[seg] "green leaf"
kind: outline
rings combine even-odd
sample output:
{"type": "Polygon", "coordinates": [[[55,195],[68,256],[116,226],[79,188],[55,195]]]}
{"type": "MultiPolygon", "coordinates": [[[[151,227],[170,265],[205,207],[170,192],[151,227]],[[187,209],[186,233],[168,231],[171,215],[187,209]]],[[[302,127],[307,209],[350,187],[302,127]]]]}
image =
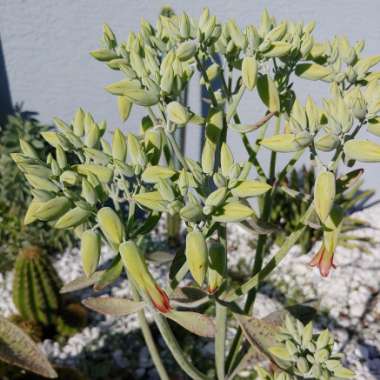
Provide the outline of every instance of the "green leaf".
{"type": "Polygon", "coordinates": [[[152,231],[152,229],[156,226],[159,221],[161,217],[161,214],[157,212],[154,212],[145,219],[142,223],[140,221],[133,232],[134,235],[143,235],[148,233],[152,231]]]}
{"type": "Polygon", "coordinates": [[[161,264],[165,264],[173,261],[174,257],[174,255],[168,252],[164,251],[155,251],[146,255],[146,259],[152,262],[161,264]]]}
{"type": "Polygon", "coordinates": [[[112,94],[116,95],[121,96],[125,95],[128,91],[139,89],[141,89],[141,86],[138,80],[132,80],[124,79],[120,81],[112,84],[111,84],[106,87],[106,90],[112,94]]]}
{"type": "Polygon", "coordinates": [[[228,222],[240,222],[251,217],[255,212],[249,207],[239,202],[231,202],[222,207],[219,211],[217,215],[213,215],[213,220],[217,222],[227,223],[228,222]]]}
{"type": "Polygon", "coordinates": [[[169,278],[172,282],[174,280],[177,274],[185,264],[187,267],[186,261],[186,257],[183,249],[178,249],[176,253],[172,263],[169,270],[169,278]]]}
{"type": "Polygon", "coordinates": [[[90,52],[91,56],[98,60],[99,61],[105,61],[105,62],[118,58],[118,55],[114,52],[112,50],[106,49],[98,49],[90,52]]]}
{"type": "Polygon", "coordinates": [[[85,306],[99,313],[107,315],[116,316],[125,316],[139,311],[143,309],[146,303],[141,301],[141,302],[129,300],[124,298],[108,297],[91,297],[81,301],[85,306]]]}
{"type": "Polygon", "coordinates": [[[169,168],[164,166],[154,165],[155,166],[150,166],[146,168],[142,174],[142,177],[141,177],[144,182],[151,183],[155,183],[159,182],[160,179],[166,179],[170,178],[176,173],[175,170],[169,168]]]}
{"type": "Polygon", "coordinates": [[[139,204],[152,210],[162,212],[167,211],[168,202],[164,200],[163,199],[158,191],[152,191],[154,192],[149,192],[145,193],[137,194],[134,196],[134,200],[139,204]]]}
{"type": "Polygon", "coordinates": [[[120,255],[117,255],[113,260],[109,268],[108,268],[104,271],[102,271],[102,274],[98,280],[94,285],[94,290],[96,291],[100,291],[116,281],[120,276],[122,272],[123,268],[123,263],[122,263],[120,255]]]}
{"type": "Polygon", "coordinates": [[[251,91],[253,90],[256,84],[258,68],[257,60],[253,57],[244,57],[243,61],[242,62],[242,79],[245,86],[251,91]]]}
{"type": "Polygon", "coordinates": [[[291,133],[284,134],[277,134],[270,137],[264,139],[260,141],[260,145],[261,145],[270,150],[275,152],[286,153],[295,152],[300,150],[303,148],[296,142],[296,135],[291,133]]]}
{"type": "Polygon", "coordinates": [[[276,321],[267,320],[263,319],[258,319],[254,317],[250,317],[235,313],[233,315],[237,320],[242,329],[244,335],[252,346],[259,351],[265,355],[271,360],[273,360],[272,356],[269,351],[269,348],[274,346],[277,344],[276,335],[280,330],[281,325],[276,321]]]}
{"type": "Polygon", "coordinates": [[[285,347],[286,346],[274,346],[269,348],[269,352],[273,355],[283,360],[288,361],[292,359],[292,356],[290,355],[285,347]]]}
{"type": "Polygon", "coordinates": [[[315,80],[327,80],[332,73],[331,69],[328,68],[318,64],[306,63],[302,63],[304,64],[299,64],[296,66],[295,73],[298,76],[304,79],[315,80]]]}
{"type": "Polygon", "coordinates": [[[349,140],[344,145],[344,153],[348,159],[357,160],[363,162],[380,162],[380,144],[371,141],[365,140],[349,140]]]}
{"type": "Polygon", "coordinates": [[[343,192],[356,185],[361,179],[364,173],[364,169],[360,168],[351,171],[337,178],[336,185],[336,192],[339,193],[343,192]]]}
{"type": "Polygon", "coordinates": [[[12,365],[20,367],[48,378],[56,378],[57,374],[50,364],[41,350],[32,340],[32,339],[19,328],[0,315],[0,360],[12,365]]]}
{"type": "Polygon", "coordinates": [[[208,300],[208,294],[202,290],[198,288],[192,287],[182,287],[176,289],[171,295],[171,301],[173,305],[184,307],[193,307],[191,308],[197,307],[203,303],[208,300]]]}
{"type": "Polygon", "coordinates": [[[164,314],[168,318],[173,320],[189,331],[197,335],[204,337],[213,338],[215,335],[216,330],[213,318],[211,318],[199,313],[187,311],[177,311],[173,310],[164,314]]]}
{"type": "Polygon", "coordinates": [[[335,376],[342,378],[351,379],[355,377],[355,373],[347,368],[341,367],[339,367],[333,371],[335,376]]]}
{"type": "Polygon", "coordinates": [[[127,97],[123,96],[118,96],[117,101],[119,115],[122,121],[125,122],[128,118],[130,114],[132,108],[132,104],[133,104],[127,97]]]}
{"type": "Polygon", "coordinates": [[[241,198],[245,198],[258,196],[263,194],[270,190],[271,186],[264,182],[262,182],[254,180],[247,180],[240,183],[237,186],[231,190],[232,194],[241,198]]]}
{"type": "Polygon", "coordinates": [[[93,285],[102,277],[105,272],[103,269],[102,271],[98,271],[94,273],[89,277],[85,276],[80,276],[64,285],[60,290],[60,293],[63,294],[76,291],[81,290],[88,287],[93,285]]]}
{"type": "Polygon", "coordinates": [[[128,97],[127,98],[131,101],[141,106],[149,107],[156,104],[159,100],[159,92],[153,89],[149,90],[142,89],[139,81],[135,80],[130,80],[124,79],[124,80],[117,82],[107,86],[106,89],[109,92],[115,95],[128,97]]]}
{"type": "Polygon", "coordinates": [[[268,108],[272,112],[280,112],[280,102],[278,90],[274,81],[267,75],[259,75],[257,83],[257,87],[259,95],[262,101],[268,108]]]}

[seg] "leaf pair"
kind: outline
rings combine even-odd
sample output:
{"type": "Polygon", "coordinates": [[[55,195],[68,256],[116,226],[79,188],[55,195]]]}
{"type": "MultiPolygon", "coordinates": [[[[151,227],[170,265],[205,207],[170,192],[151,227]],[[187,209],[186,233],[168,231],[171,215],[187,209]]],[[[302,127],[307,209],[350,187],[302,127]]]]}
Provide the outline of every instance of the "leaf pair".
{"type": "MultiPolygon", "coordinates": [[[[143,301],[134,301],[123,298],[107,297],[92,297],[84,300],[83,304],[89,308],[102,314],[120,317],[135,313],[141,311],[147,304],[143,301]]],[[[215,327],[213,319],[197,312],[172,310],[163,314],[163,315],[179,324],[186,329],[197,335],[211,338],[215,336],[215,327]]]]}

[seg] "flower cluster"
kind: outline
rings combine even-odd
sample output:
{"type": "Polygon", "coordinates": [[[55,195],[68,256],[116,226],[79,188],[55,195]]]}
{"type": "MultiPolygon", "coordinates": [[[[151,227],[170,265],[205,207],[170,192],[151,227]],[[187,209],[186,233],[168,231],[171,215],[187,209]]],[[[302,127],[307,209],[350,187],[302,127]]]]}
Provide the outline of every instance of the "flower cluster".
{"type": "MultiPolygon", "coordinates": [[[[205,8],[197,21],[185,13],[161,15],[155,26],[142,19],[140,32],[129,34],[125,41],[118,42],[112,30],[105,24],[101,48],[90,53],[123,76],[121,80],[106,87],[107,91],[116,96],[121,119],[125,123],[136,105],[145,108],[146,114],[141,121],[139,135],[115,129],[110,144],[105,137],[107,126],[105,122],[96,122],[90,113],[79,109],[70,123],[55,118],[56,130],[45,132],[41,136],[55,149],[45,160],[27,143],[22,144],[22,153],[12,156],[31,184],[33,197],[24,222],[51,220],[57,229],[73,229],[82,239],[81,257],[88,282],[100,289],[118,279],[124,266],[131,284],[137,288],[133,305],[120,301],[105,300],[91,301],[100,310],[141,310],[140,297],[153,310],[157,324],[172,352],[186,373],[195,380],[205,378],[183,355],[163,319],[166,315],[194,332],[204,327],[203,335],[212,336],[215,331],[214,322],[199,313],[178,314],[169,303],[169,296],[189,270],[201,295],[197,302],[216,303],[216,323],[221,332],[217,337],[217,374],[220,379],[237,363],[224,366],[225,328],[228,304],[249,293],[245,310],[251,310],[254,289],[278,264],[300,237],[307,224],[323,230],[323,246],[311,264],[318,266],[323,277],[329,273],[344,213],[335,201],[337,194],[348,190],[361,171],[350,171],[338,179],[337,168],[342,163],[349,167],[355,162],[380,162],[380,143],[356,138],[357,133],[364,128],[373,135],[380,135],[380,73],[370,71],[380,60],[380,56],[362,58],[363,42],[351,45],[345,37],[335,37],[332,41],[318,42],[313,36],[314,23],[283,21],[278,22],[265,11],[258,26],[249,25],[241,30],[233,20],[222,23],[205,8]],[[266,236],[274,231],[269,225],[272,197],[279,189],[282,180],[306,151],[319,171],[311,194],[289,193],[309,205],[297,228],[280,248],[279,252],[263,266],[266,236]],[[148,257],[140,248],[141,239],[154,228],[163,213],[179,216],[186,228],[186,247],[171,264],[170,282],[164,290],[158,287],[146,264],[148,257]],[[252,278],[232,290],[228,275],[226,223],[240,223],[259,235],[252,278]],[[205,138],[199,161],[185,157],[176,140],[176,129],[203,128],[205,138]],[[330,95],[319,105],[310,95],[303,105],[297,98],[293,84],[294,75],[306,81],[321,81],[330,84],[330,95]],[[180,97],[193,80],[206,87],[210,106],[207,115],[199,115],[182,101],[180,97]],[[258,122],[242,121],[239,116],[239,104],[245,93],[257,91],[264,113],[258,122]],[[226,139],[229,133],[238,134],[247,153],[246,161],[237,162],[226,139]],[[104,271],[97,271],[101,242],[107,243],[116,252],[112,264],[104,271]],[[292,153],[292,157],[280,172],[276,173],[276,156],[281,153],[292,153]],[[271,150],[269,174],[264,171],[259,149],[271,150]],[[258,197],[258,210],[247,200],[258,197]],[[216,90],[212,84],[216,79],[222,86],[216,90]],[[328,162],[322,152],[330,152],[328,162]]],[[[322,375],[343,369],[317,364],[332,360],[329,336],[311,350],[303,360],[295,359],[302,373],[321,370],[322,375]]],[[[290,334],[292,344],[302,344],[294,336],[290,334]]],[[[187,307],[194,307],[194,300],[187,300],[187,307]]],[[[315,344],[312,336],[308,343],[310,347],[315,344]]]]}

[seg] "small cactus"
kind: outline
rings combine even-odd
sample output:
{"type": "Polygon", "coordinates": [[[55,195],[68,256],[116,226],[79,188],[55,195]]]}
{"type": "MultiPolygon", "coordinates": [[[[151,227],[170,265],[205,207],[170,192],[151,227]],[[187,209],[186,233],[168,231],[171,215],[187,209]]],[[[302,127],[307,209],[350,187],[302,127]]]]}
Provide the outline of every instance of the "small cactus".
{"type": "Polygon", "coordinates": [[[32,246],[21,249],[16,260],[13,284],[13,301],[21,316],[26,320],[38,322],[45,326],[53,324],[57,313],[60,308],[61,300],[59,293],[61,282],[55,270],[47,256],[43,254],[42,250],[36,246],[32,246]]]}

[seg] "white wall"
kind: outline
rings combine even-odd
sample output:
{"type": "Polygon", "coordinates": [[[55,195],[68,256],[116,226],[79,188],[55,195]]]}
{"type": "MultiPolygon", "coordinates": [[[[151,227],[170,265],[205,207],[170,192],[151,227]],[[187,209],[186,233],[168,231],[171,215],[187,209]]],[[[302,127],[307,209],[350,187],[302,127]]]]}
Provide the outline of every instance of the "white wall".
{"type": "MultiPolygon", "coordinates": [[[[76,108],[80,106],[93,113],[96,119],[106,119],[112,127],[120,126],[114,98],[103,90],[104,86],[121,77],[119,73],[112,72],[89,56],[88,52],[98,47],[102,24],[108,22],[119,38],[126,37],[129,31],[138,29],[141,16],[154,23],[161,6],[169,2],[142,0],[0,0],[0,32],[8,77],[13,102],[23,102],[26,109],[39,112],[42,121],[49,123],[54,115],[70,121],[76,108]]],[[[258,21],[262,10],[266,7],[278,18],[313,20],[317,21],[316,37],[320,39],[330,38],[336,34],[346,34],[351,41],[365,39],[367,43],[366,51],[368,55],[380,53],[380,43],[379,0],[335,0],[331,1],[311,0],[274,0],[270,1],[258,0],[207,0],[178,1],[170,1],[177,13],[184,10],[197,17],[206,4],[222,21],[232,17],[242,25],[258,21]]],[[[241,113],[244,121],[252,121],[259,116],[255,112],[257,102],[253,99],[243,103],[241,113]]],[[[372,186],[380,185],[379,166],[371,166],[368,171],[369,179],[368,183],[372,186]]],[[[239,158],[243,159],[242,150],[237,136],[232,136],[230,141],[239,158]]],[[[198,88],[193,88],[191,92],[191,105],[199,106],[198,88]]],[[[193,155],[197,152],[198,139],[194,134],[189,149],[193,155]]],[[[309,92],[309,83],[297,87],[302,97],[306,97],[309,92]]],[[[310,94],[315,98],[322,97],[325,93],[324,87],[319,87],[310,94]]],[[[136,129],[138,118],[137,114],[127,122],[127,128],[136,129]]]]}

